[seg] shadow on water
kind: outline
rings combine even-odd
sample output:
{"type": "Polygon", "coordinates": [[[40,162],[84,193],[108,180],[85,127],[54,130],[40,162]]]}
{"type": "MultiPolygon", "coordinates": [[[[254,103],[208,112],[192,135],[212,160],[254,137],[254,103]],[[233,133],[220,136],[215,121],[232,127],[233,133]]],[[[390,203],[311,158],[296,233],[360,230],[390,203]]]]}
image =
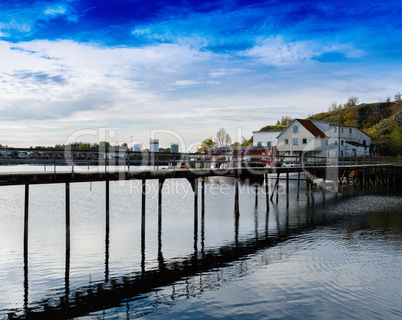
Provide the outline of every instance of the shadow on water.
{"type": "MultiPolygon", "coordinates": [[[[309,204],[298,207],[291,218],[291,211],[288,207],[280,208],[271,204],[271,214],[267,209],[264,222],[264,233],[259,226],[257,207],[254,214],[254,233],[245,237],[239,237],[239,212],[234,211],[234,241],[218,247],[205,249],[204,245],[205,229],[204,208],[201,212],[201,248],[198,252],[198,227],[194,227],[194,253],[180,260],[174,259],[168,261],[163,258],[161,237],[162,229],[158,227],[158,267],[151,270],[145,270],[145,243],[141,244],[141,271],[117,277],[109,278],[109,232],[106,233],[105,246],[105,281],[89,285],[70,291],[69,285],[70,241],[66,241],[65,292],[64,297],[56,296],[31,303],[33,307],[28,307],[28,263],[27,258],[24,254],[24,269],[25,273],[24,284],[25,288],[24,301],[24,310],[13,310],[9,314],[9,319],[59,319],[83,316],[94,312],[121,306],[130,301],[143,294],[155,291],[159,287],[173,285],[173,296],[175,283],[197,275],[201,276],[205,273],[225,267],[229,267],[234,262],[245,260],[250,256],[261,250],[273,247],[321,227],[340,220],[349,219],[345,216],[327,217],[328,207],[334,208],[342,200],[328,199],[326,203],[309,204]],[[276,225],[276,229],[269,228],[270,218],[272,223],[276,225]]],[[[68,232],[65,240],[70,240],[68,232]]],[[[348,202],[347,198],[341,202],[348,202]]]]}

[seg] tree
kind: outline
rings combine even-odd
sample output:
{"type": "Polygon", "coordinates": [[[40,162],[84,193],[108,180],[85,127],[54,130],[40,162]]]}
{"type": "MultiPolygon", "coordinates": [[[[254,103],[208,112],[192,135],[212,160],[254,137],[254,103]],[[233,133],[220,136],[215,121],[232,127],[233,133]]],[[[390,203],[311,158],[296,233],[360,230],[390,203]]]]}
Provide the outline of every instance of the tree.
{"type": "Polygon", "coordinates": [[[398,101],[402,100],[402,95],[399,91],[396,95],[395,93],[394,100],[394,101],[398,101]]]}
{"type": "Polygon", "coordinates": [[[359,102],[359,98],[355,96],[353,96],[349,98],[347,102],[344,106],[344,108],[351,107],[356,107],[359,102]]]}
{"type": "Polygon", "coordinates": [[[345,114],[344,119],[346,125],[358,127],[358,112],[355,110],[351,110],[345,114]]]}
{"type": "Polygon", "coordinates": [[[249,141],[251,140],[247,140],[243,135],[242,140],[241,146],[245,146],[246,147],[248,146],[252,146],[252,142],[249,141]]]}
{"type": "Polygon", "coordinates": [[[216,147],[216,145],[212,138],[211,136],[211,138],[207,138],[201,142],[201,145],[199,149],[198,147],[197,153],[200,153],[212,148],[216,147]]]}
{"type": "Polygon", "coordinates": [[[102,150],[108,150],[110,147],[110,143],[106,141],[101,141],[99,144],[99,149],[102,150]]]}
{"type": "Polygon", "coordinates": [[[125,142],[120,145],[123,147],[128,147],[127,143],[125,142]]]}
{"type": "Polygon", "coordinates": [[[78,150],[82,151],[83,150],[89,150],[89,149],[88,145],[84,144],[80,144],[78,148],[78,150]]]}
{"type": "Polygon", "coordinates": [[[226,131],[224,128],[220,128],[217,133],[215,141],[218,148],[219,147],[226,147],[230,145],[231,145],[232,141],[230,136],[226,131]]]}
{"type": "Polygon", "coordinates": [[[393,129],[391,134],[390,137],[391,151],[395,154],[397,155],[401,155],[402,153],[402,130],[399,126],[395,126],[395,128],[393,129]]]}
{"type": "Polygon", "coordinates": [[[294,119],[292,117],[288,116],[282,116],[282,118],[280,120],[278,119],[276,124],[277,126],[282,125],[288,126],[294,119]]]}

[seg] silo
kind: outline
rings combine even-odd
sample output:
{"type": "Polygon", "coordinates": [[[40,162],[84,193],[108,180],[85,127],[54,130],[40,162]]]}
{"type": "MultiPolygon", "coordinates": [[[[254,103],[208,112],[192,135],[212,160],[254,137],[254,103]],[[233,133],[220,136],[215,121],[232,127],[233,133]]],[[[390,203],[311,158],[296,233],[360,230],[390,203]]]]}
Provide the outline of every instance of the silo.
{"type": "Polygon", "coordinates": [[[172,154],[173,153],[178,153],[179,151],[179,145],[177,144],[173,144],[172,142],[170,150],[172,154]]]}
{"type": "Polygon", "coordinates": [[[157,139],[151,139],[150,142],[150,152],[159,152],[159,140],[157,139]]]}

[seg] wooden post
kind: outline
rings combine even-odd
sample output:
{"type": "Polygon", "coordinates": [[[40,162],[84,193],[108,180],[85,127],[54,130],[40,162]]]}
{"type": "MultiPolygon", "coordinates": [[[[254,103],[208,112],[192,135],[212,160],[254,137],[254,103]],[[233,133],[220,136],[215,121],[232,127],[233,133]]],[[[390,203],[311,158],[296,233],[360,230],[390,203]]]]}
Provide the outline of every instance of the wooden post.
{"type": "Polygon", "coordinates": [[[105,226],[106,224],[105,241],[105,282],[108,282],[109,278],[109,245],[110,225],[110,182],[108,179],[106,182],[106,196],[105,194],[106,200],[106,214],[105,219],[106,217],[105,226]]]}
{"type": "Polygon", "coordinates": [[[269,183],[268,174],[265,174],[265,185],[266,201],[266,212],[269,212],[269,183]]]}
{"type": "Polygon", "coordinates": [[[68,234],[69,236],[70,228],[70,183],[68,182],[67,181],[65,187],[65,192],[66,210],[66,231],[68,234]]]}
{"type": "Polygon", "coordinates": [[[197,243],[198,245],[198,178],[195,178],[194,181],[194,258],[197,259],[197,254],[198,248],[197,243]]]}
{"type": "Polygon", "coordinates": [[[146,212],[146,179],[143,178],[142,181],[142,198],[141,223],[141,238],[144,239],[145,239],[145,234],[146,212]]]}
{"type": "Polygon", "coordinates": [[[106,195],[105,193],[106,201],[106,223],[107,229],[109,226],[109,221],[110,203],[110,181],[108,180],[105,181],[106,185],[106,195]]]}
{"type": "Polygon", "coordinates": [[[239,179],[240,178],[236,177],[235,182],[235,212],[234,216],[235,220],[235,245],[238,246],[239,225],[239,219],[240,215],[239,210],[239,179]]]}
{"type": "Polygon", "coordinates": [[[286,207],[289,207],[289,172],[286,172],[286,207]]]}
{"type": "Polygon", "coordinates": [[[326,176],[324,173],[323,178],[322,193],[323,199],[325,202],[326,190],[326,176]]]}
{"type": "Polygon", "coordinates": [[[363,177],[362,178],[362,190],[364,193],[365,189],[365,182],[366,184],[365,179],[365,175],[366,169],[363,169],[362,172],[363,177]]]}
{"type": "Polygon", "coordinates": [[[279,189],[278,191],[279,187],[279,178],[280,174],[278,171],[277,176],[277,180],[276,187],[277,185],[276,190],[276,202],[278,202],[279,194],[279,189]]]}
{"type": "Polygon", "coordinates": [[[29,215],[28,217],[29,209],[29,186],[27,183],[25,186],[25,196],[24,217],[24,308],[27,309],[28,305],[28,225],[29,215]]]}
{"type": "Polygon", "coordinates": [[[66,215],[66,246],[65,267],[65,296],[67,302],[70,291],[69,288],[69,279],[70,257],[70,184],[71,183],[67,182],[65,187],[66,215]]]}
{"type": "Polygon", "coordinates": [[[234,204],[235,210],[235,215],[239,215],[239,178],[236,177],[235,182],[235,206],[234,204]]]}
{"type": "Polygon", "coordinates": [[[26,255],[28,251],[28,229],[29,211],[29,184],[26,184],[25,187],[25,197],[24,216],[24,254],[26,251],[26,255]]]}
{"type": "Polygon", "coordinates": [[[307,202],[308,204],[310,200],[309,195],[309,189],[310,185],[309,178],[308,174],[306,174],[306,190],[307,202]]]}
{"type": "Polygon", "coordinates": [[[202,219],[204,219],[205,211],[205,178],[206,177],[202,178],[201,185],[201,211],[202,219]]]}
{"type": "Polygon", "coordinates": [[[339,197],[338,196],[339,179],[339,174],[338,171],[335,177],[334,175],[334,186],[335,198],[339,197]]]}
{"type": "MultiPolygon", "coordinates": [[[[162,226],[162,192],[164,180],[163,179],[159,179],[158,182],[158,234],[162,235],[161,234],[162,226]]],[[[160,238],[159,240],[161,240],[160,238]]]]}
{"type": "Polygon", "coordinates": [[[314,181],[310,180],[310,187],[311,195],[312,203],[314,203],[314,189],[313,182],[314,181]]]}
{"type": "Polygon", "coordinates": [[[255,208],[259,207],[258,206],[258,185],[256,184],[254,185],[255,193],[255,208]]]}
{"type": "Polygon", "coordinates": [[[145,231],[146,224],[145,226],[146,220],[146,180],[144,177],[142,180],[142,200],[141,221],[141,272],[143,276],[145,273],[145,236],[146,230],[145,231]]]}
{"type": "Polygon", "coordinates": [[[274,194],[275,190],[277,187],[279,179],[277,179],[274,186],[271,194],[270,201],[272,201],[274,194]]]}
{"type": "Polygon", "coordinates": [[[201,183],[201,226],[201,252],[203,256],[204,254],[204,249],[205,231],[205,177],[203,177],[201,183]]]}

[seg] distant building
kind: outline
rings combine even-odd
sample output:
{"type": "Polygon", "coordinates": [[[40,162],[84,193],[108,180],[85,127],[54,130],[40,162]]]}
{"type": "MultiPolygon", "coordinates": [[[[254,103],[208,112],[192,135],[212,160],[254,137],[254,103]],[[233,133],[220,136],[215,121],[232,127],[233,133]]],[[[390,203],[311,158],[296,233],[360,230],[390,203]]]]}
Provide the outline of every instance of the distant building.
{"type": "Polygon", "coordinates": [[[294,119],[283,132],[278,135],[278,151],[280,156],[299,156],[336,157],[370,156],[370,150],[371,138],[365,133],[358,128],[341,124],[312,120],[298,119],[294,119]]]}
{"type": "Polygon", "coordinates": [[[267,148],[276,147],[277,145],[277,139],[278,135],[283,131],[253,131],[253,146],[258,147],[269,147],[267,148]]]}
{"type": "Polygon", "coordinates": [[[170,150],[171,153],[178,153],[179,151],[179,145],[177,144],[173,144],[172,142],[170,150]]]}
{"type": "Polygon", "coordinates": [[[133,147],[133,151],[136,151],[141,152],[143,148],[142,149],[142,144],[134,144],[133,147]]]}
{"type": "Polygon", "coordinates": [[[151,139],[150,142],[150,152],[159,152],[159,140],[157,139],[151,139]]]}

